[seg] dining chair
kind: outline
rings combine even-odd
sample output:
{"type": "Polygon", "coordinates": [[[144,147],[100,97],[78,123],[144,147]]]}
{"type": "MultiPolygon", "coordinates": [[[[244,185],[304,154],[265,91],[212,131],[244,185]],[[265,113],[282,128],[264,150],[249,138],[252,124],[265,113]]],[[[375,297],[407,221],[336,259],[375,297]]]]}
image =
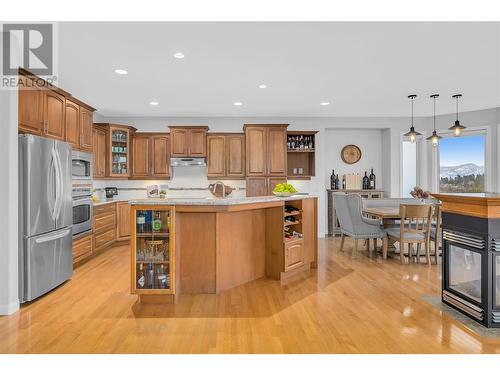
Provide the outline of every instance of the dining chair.
{"type": "Polygon", "coordinates": [[[434,252],[435,264],[438,264],[439,251],[441,246],[441,233],[442,235],[441,228],[441,207],[439,203],[433,205],[433,220],[431,224],[430,233],[430,239],[433,244],[434,252]]]}
{"type": "Polygon", "coordinates": [[[417,262],[420,263],[420,246],[424,244],[426,259],[428,264],[430,264],[430,232],[432,217],[432,205],[422,204],[424,205],[409,205],[401,204],[399,210],[401,222],[399,228],[395,227],[386,228],[387,235],[399,243],[401,263],[405,264],[404,251],[405,244],[408,244],[408,253],[409,263],[411,262],[413,254],[413,244],[417,244],[417,262]]]}
{"type": "MultiPolygon", "coordinates": [[[[388,241],[387,234],[380,224],[380,221],[376,219],[370,219],[363,216],[362,211],[362,200],[360,194],[347,194],[336,197],[335,207],[340,226],[341,238],[340,251],[343,251],[345,235],[354,239],[354,246],[352,254],[353,256],[357,253],[358,245],[358,240],[382,239],[383,243],[383,256],[385,260],[387,256],[388,241]]],[[[369,244],[368,248],[371,253],[369,244]]]]}

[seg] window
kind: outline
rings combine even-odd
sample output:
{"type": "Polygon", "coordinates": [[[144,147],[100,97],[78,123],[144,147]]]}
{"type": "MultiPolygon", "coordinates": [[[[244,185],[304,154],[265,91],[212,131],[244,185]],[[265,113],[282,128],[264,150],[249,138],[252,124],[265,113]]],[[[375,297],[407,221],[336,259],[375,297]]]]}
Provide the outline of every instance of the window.
{"type": "Polygon", "coordinates": [[[417,184],[417,142],[403,141],[402,146],[403,163],[402,166],[402,197],[411,197],[410,193],[417,184]]]}
{"type": "Polygon", "coordinates": [[[464,193],[485,192],[485,134],[475,134],[473,135],[464,135],[460,137],[446,137],[440,140],[439,149],[439,172],[440,176],[439,187],[440,192],[464,193]]]}

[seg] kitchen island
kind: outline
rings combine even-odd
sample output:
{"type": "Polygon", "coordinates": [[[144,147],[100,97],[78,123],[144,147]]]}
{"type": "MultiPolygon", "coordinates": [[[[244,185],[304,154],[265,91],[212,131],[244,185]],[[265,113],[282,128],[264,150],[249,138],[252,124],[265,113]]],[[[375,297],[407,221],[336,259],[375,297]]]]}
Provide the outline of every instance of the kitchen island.
{"type": "Polygon", "coordinates": [[[168,301],[173,303],[179,294],[215,294],[262,277],[278,280],[284,280],[300,273],[306,272],[317,266],[317,198],[304,195],[296,195],[284,198],[272,197],[202,199],[142,199],[129,201],[131,208],[131,292],[140,296],[142,302],[168,301]]]}

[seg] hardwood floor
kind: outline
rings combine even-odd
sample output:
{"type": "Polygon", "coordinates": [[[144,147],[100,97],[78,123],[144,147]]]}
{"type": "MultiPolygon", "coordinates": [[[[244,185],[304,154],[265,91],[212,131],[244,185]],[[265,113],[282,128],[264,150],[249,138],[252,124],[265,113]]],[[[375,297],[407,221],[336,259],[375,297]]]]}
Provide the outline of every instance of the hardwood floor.
{"type": "Polygon", "coordinates": [[[477,336],[460,323],[421,300],[421,295],[438,295],[440,291],[440,266],[414,265],[401,265],[397,259],[368,258],[366,251],[360,251],[356,259],[351,257],[352,242],[347,238],[344,252],[338,252],[340,239],[319,239],[319,269],[306,278],[290,282],[282,287],[278,281],[262,279],[232,289],[219,295],[182,295],[177,305],[139,305],[136,297],[129,294],[129,261],[128,246],[115,247],[77,269],[71,280],[39,300],[24,307],[17,313],[7,317],[0,317],[0,353],[500,353],[500,340],[487,340],[477,336]]]}

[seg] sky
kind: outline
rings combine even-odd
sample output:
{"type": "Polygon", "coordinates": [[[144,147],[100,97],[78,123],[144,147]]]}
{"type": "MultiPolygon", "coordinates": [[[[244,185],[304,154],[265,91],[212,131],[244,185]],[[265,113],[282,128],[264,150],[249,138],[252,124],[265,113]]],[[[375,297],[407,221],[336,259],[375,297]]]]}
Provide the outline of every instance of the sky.
{"type": "Polygon", "coordinates": [[[474,136],[462,136],[457,138],[451,137],[442,138],[439,143],[440,157],[440,166],[455,166],[469,163],[473,163],[479,166],[484,166],[485,150],[485,139],[484,135],[476,135],[474,136]]]}

